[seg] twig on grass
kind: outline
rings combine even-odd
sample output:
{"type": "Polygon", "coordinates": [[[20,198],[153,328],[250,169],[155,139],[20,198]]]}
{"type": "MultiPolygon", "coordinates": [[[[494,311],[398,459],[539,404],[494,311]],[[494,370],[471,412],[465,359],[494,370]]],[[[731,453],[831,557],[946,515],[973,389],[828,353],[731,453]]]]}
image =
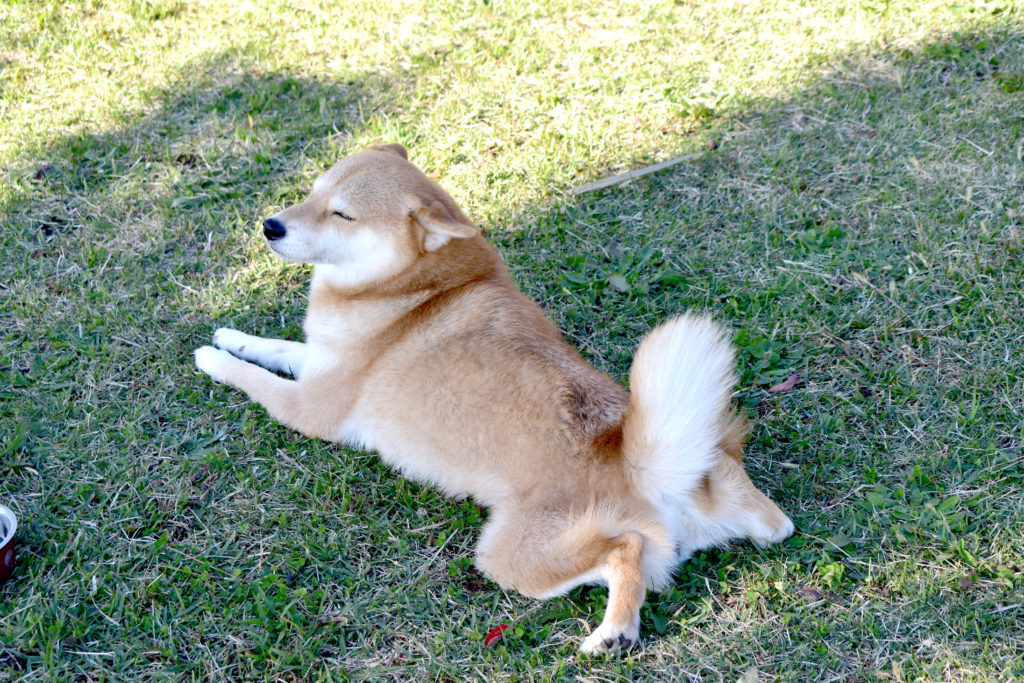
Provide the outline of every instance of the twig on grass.
{"type": "Polygon", "coordinates": [[[705,152],[696,152],[690,154],[677,157],[652,165],[628,171],[624,173],[609,177],[581,186],[572,189],[571,194],[577,195],[597,190],[645,176],[696,158],[700,156],[705,152]]]}

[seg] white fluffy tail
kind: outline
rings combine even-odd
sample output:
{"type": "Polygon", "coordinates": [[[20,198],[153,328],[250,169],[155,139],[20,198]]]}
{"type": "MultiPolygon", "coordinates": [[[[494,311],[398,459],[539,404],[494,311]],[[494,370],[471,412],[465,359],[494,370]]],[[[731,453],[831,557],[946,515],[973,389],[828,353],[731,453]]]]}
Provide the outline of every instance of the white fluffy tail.
{"type": "Polygon", "coordinates": [[[660,325],[645,336],[636,353],[630,375],[631,400],[623,427],[624,451],[639,491],[660,508],[694,489],[709,470],[720,452],[719,441],[730,414],[731,392],[736,380],[734,351],[723,329],[707,317],[686,314],[660,325]]]}

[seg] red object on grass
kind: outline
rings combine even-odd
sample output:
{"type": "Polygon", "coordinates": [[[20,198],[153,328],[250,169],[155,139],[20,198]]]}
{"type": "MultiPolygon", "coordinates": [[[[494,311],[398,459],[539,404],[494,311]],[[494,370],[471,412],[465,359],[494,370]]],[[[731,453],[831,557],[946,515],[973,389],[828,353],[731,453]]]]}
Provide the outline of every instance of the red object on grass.
{"type": "Polygon", "coordinates": [[[503,623],[490,631],[484,639],[484,644],[487,648],[493,646],[501,640],[505,631],[508,627],[508,625],[503,623]]]}

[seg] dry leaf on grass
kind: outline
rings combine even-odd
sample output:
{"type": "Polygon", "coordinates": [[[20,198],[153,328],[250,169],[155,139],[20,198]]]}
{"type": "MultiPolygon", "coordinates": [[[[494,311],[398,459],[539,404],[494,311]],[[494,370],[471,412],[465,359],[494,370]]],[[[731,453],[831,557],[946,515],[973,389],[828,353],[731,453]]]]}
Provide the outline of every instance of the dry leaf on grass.
{"type": "Polygon", "coordinates": [[[824,594],[820,589],[809,586],[802,586],[797,591],[797,593],[813,601],[821,599],[824,594]]]}
{"type": "Polygon", "coordinates": [[[795,387],[799,380],[799,376],[795,373],[782,382],[772,386],[768,390],[769,393],[785,393],[793,390],[795,387]]]}

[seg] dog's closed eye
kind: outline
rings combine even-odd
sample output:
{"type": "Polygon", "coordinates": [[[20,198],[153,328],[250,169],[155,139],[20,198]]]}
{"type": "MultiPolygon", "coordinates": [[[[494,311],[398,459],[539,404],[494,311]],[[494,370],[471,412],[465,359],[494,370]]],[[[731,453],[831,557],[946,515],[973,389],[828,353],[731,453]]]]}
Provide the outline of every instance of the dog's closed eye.
{"type": "Polygon", "coordinates": [[[339,211],[334,211],[333,214],[345,220],[350,221],[354,221],[355,219],[347,214],[343,212],[339,211]]]}

